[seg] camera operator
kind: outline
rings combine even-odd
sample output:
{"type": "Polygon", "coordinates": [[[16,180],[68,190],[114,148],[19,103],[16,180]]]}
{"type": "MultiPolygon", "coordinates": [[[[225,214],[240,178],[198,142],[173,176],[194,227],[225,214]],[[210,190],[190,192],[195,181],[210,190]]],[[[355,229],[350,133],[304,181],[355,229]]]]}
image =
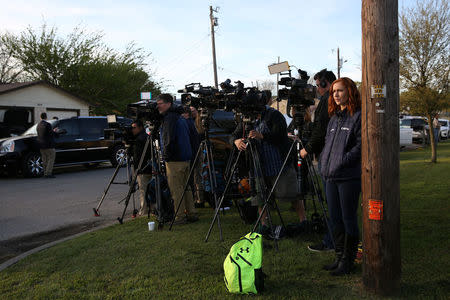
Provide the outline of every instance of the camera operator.
{"type": "MultiPolygon", "coordinates": [[[[315,74],[314,78],[319,96],[319,103],[315,111],[311,135],[307,143],[300,152],[301,157],[304,158],[308,155],[315,155],[318,159],[324,146],[326,132],[329,120],[328,109],[329,90],[332,82],[336,80],[336,77],[333,72],[326,69],[324,69],[315,74]]],[[[308,246],[308,249],[315,252],[330,251],[333,249],[331,238],[328,233],[327,233],[319,244],[308,246]]],[[[320,172],[320,160],[319,162],[319,174],[320,172]]],[[[323,180],[325,189],[325,183],[323,180]]]]}
{"type": "MultiPolygon", "coordinates": [[[[271,97],[269,92],[269,100],[264,110],[258,115],[254,129],[248,133],[248,139],[256,141],[256,148],[258,152],[262,169],[264,180],[269,189],[272,187],[287,155],[291,145],[287,133],[287,127],[285,118],[280,112],[269,106],[271,97]]],[[[297,185],[295,171],[293,165],[294,161],[293,157],[290,157],[281,175],[275,191],[275,197],[280,200],[294,202],[301,201],[297,199],[297,188],[291,188],[297,185]]],[[[239,151],[245,151],[247,147],[243,134],[243,123],[241,122],[236,128],[232,135],[233,142],[239,151]]],[[[260,233],[265,234],[269,229],[266,225],[266,217],[264,214],[261,219],[261,226],[260,233]]],[[[261,209],[263,199],[258,194],[257,198],[261,209]]],[[[294,207],[298,207],[298,203],[293,203],[294,207]]],[[[303,221],[302,216],[299,215],[300,221],[303,221]]]]}
{"type": "Polygon", "coordinates": [[[147,205],[146,196],[148,184],[151,179],[152,166],[147,163],[150,159],[150,151],[146,151],[141,169],[142,170],[138,170],[139,161],[140,161],[148,136],[144,128],[144,126],[141,120],[138,120],[133,122],[131,126],[133,135],[136,137],[135,143],[133,146],[133,163],[135,172],[138,172],[137,180],[138,182],[140,203],[139,216],[148,214],[149,207],[148,209],[147,205]]]}
{"type": "Polygon", "coordinates": [[[197,161],[195,165],[193,165],[196,154],[200,145],[200,141],[201,137],[196,126],[196,118],[201,119],[198,115],[198,111],[193,107],[185,106],[182,115],[186,120],[188,124],[189,131],[192,150],[191,168],[194,168],[193,175],[193,180],[191,183],[191,187],[193,191],[195,207],[204,207],[203,187],[202,182],[201,174],[202,166],[202,161],[201,156],[197,161]]]}
{"type": "MultiPolygon", "coordinates": [[[[186,119],[181,116],[180,111],[173,103],[173,97],[169,94],[162,94],[157,97],[157,107],[160,114],[164,117],[160,129],[160,140],[162,156],[165,161],[168,185],[171,192],[174,203],[176,209],[180,203],[183,192],[183,188],[188,179],[189,175],[190,161],[193,155],[192,150],[189,129],[186,119]]],[[[187,222],[194,222],[198,220],[193,201],[192,192],[189,185],[184,197],[184,210],[182,206],[175,219],[175,224],[183,224],[187,222]]]]}

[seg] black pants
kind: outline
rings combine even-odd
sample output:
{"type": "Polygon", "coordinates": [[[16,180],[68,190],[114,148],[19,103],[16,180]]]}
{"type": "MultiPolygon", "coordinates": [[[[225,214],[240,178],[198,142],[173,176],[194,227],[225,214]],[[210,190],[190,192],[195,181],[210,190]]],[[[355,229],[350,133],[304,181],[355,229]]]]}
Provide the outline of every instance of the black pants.
{"type": "Polygon", "coordinates": [[[352,236],[357,237],[359,236],[357,213],[359,198],[361,191],[361,182],[360,178],[355,180],[341,181],[327,181],[326,186],[326,194],[330,218],[334,228],[339,229],[345,229],[345,233],[352,236]]]}

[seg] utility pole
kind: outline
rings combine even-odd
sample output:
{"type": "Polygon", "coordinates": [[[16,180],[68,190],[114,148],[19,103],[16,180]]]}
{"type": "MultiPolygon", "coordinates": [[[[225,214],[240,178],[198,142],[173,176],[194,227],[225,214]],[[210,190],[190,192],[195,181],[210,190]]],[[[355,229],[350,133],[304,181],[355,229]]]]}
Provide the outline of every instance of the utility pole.
{"type": "MultiPolygon", "coordinates": [[[[279,112],[279,103],[278,99],[279,87],[279,73],[277,73],[277,81],[276,85],[277,84],[276,88],[277,96],[277,109],[279,112]]],[[[278,63],[280,63],[280,58],[278,55],[278,63]]]]}
{"type": "Polygon", "coordinates": [[[215,12],[217,12],[217,8],[215,9],[212,8],[212,6],[210,6],[210,16],[211,30],[212,48],[213,62],[213,66],[214,78],[215,88],[218,88],[217,68],[216,58],[215,43],[215,34],[214,27],[217,26],[218,26],[217,18],[212,14],[215,12]]]}
{"type": "Polygon", "coordinates": [[[362,0],[362,10],[361,14],[362,24],[362,124],[361,132],[362,138],[362,191],[363,213],[363,283],[366,289],[373,291],[378,294],[386,295],[394,293],[400,286],[401,263],[400,242],[400,216],[399,167],[399,45],[398,14],[398,0],[362,0]]]}
{"type": "Polygon", "coordinates": [[[338,78],[340,78],[340,72],[341,66],[340,62],[339,47],[337,49],[337,70],[338,78]]]}

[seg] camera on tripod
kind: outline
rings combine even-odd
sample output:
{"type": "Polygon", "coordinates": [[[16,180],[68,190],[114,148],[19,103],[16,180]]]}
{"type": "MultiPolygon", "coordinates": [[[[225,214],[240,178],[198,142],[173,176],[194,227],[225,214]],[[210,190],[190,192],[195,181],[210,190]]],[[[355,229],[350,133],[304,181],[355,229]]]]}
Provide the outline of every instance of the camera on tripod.
{"type": "Polygon", "coordinates": [[[204,87],[199,83],[193,83],[186,85],[184,89],[177,91],[184,94],[181,95],[181,101],[183,105],[188,105],[203,110],[212,110],[219,109],[227,111],[233,111],[237,116],[244,115],[256,114],[264,110],[266,104],[270,97],[269,93],[266,91],[260,91],[254,87],[244,87],[244,84],[240,81],[236,81],[234,85],[230,84],[232,80],[228,79],[220,84],[220,90],[210,86],[204,87]]]}
{"type": "Polygon", "coordinates": [[[135,138],[132,133],[132,128],[130,123],[124,122],[119,121],[116,115],[107,115],[108,128],[104,128],[104,136],[105,140],[120,140],[126,145],[130,145],[134,143],[135,138]]]}

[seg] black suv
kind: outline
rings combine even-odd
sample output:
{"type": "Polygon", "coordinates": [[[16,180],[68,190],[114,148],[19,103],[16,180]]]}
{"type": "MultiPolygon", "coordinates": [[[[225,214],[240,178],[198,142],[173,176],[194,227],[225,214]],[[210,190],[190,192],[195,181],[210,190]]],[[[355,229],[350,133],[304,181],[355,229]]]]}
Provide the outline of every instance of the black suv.
{"type": "MultiPolygon", "coordinates": [[[[121,140],[104,140],[104,129],[108,128],[107,117],[73,117],[73,118],[57,120],[48,120],[53,128],[58,128],[59,135],[55,138],[56,144],[56,151],[55,166],[74,165],[84,165],[88,166],[102,162],[110,161],[114,167],[118,164],[124,164],[126,160],[125,148],[121,140]]],[[[40,153],[37,142],[37,134],[36,130],[37,124],[35,124],[21,135],[0,140],[0,170],[10,173],[21,173],[27,177],[38,177],[43,175],[43,168],[40,153]]],[[[128,125],[132,123],[132,119],[118,117],[118,122],[128,125]]]]}

